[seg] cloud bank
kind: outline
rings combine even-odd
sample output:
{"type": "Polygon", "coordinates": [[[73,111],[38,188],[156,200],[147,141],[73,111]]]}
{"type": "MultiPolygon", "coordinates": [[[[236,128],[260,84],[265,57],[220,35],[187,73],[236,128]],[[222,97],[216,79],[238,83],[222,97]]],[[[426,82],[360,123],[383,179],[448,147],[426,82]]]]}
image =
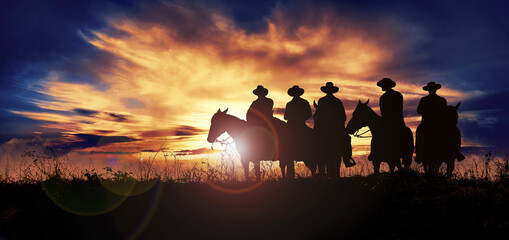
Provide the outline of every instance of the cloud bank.
{"type": "MultiPolygon", "coordinates": [[[[415,111],[420,98],[427,93],[421,89],[428,81],[442,82],[443,88],[438,92],[452,104],[461,101],[470,114],[459,114],[467,121],[459,122],[467,142],[483,144],[487,138],[474,139],[475,129],[507,122],[500,114],[506,107],[502,106],[494,112],[481,114],[486,103],[475,107],[464,103],[478,99],[491,99],[496,95],[486,90],[465,86],[459,79],[466,70],[459,71],[478,58],[459,51],[463,30],[448,35],[448,25],[442,29],[436,28],[438,24],[418,6],[399,5],[390,11],[373,3],[356,6],[347,3],[343,5],[326,2],[299,1],[296,5],[285,2],[273,5],[263,11],[263,15],[253,20],[240,21],[228,4],[181,1],[157,1],[142,3],[104,15],[105,24],[99,28],[77,29],[76,33],[98,53],[92,58],[86,54],[76,56],[64,67],[49,68],[47,76],[40,79],[34,91],[44,97],[30,99],[39,111],[11,110],[12,113],[42,122],[42,129],[56,129],[65,137],[72,139],[77,136],[123,136],[134,141],[123,141],[123,151],[131,151],[137,147],[151,149],[165,138],[174,149],[200,149],[204,146],[211,115],[219,108],[229,107],[229,112],[243,119],[247,109],[255,96],[250,92],[260,83],[269,89],[269,95],[275,102],[276,114],[280,116],[286,103],[291,99],[286,92],[292,85],[299,85],[306,91],[303,97],[312,102],[323,95],[319,88],[330,80],[340,87],[338,97],[342,99],[349,115],[358,100],[370,100],[374,109],[378,111],[378,99],[382,92],[375,83],[383,77],[390,77],[397,82],[396,89],[404,94],[406,123],[415,130],[420,118],[415,111]],[[93,79],[78,81],[73,77],[85,72],[93,79]]],[[[466,10],[462,6],[455,15],[462,20],[466,10]]],[[[486,46],[474,48],[478,51],[490,52],[486,46]]],[[[368,144],[362,140],[356,140],[355,144],[368,144]]],[[[485,41],[476,37],[476,42],[485,41]]],[[[438,12],[439,17],[446,13],[438,12]]]]}

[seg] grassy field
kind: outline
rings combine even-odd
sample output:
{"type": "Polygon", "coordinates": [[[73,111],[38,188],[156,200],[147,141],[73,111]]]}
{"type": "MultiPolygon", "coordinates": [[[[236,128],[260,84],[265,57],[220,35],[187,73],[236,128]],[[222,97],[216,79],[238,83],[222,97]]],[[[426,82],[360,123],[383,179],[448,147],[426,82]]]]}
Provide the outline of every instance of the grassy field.
{"type": "Polygon", "coordinates": [[[479,179],[451,179],[440,176],[428,176],[412,171],[376,175],[349,177],[333,180],[304,178],[293,180],[267,180],[259,184],[252,182],[209,183],[205,182],[180,183],[156,180],[140,182],[126,179],[102,180],[96,178],[67,180],[51,179],[42,182],[26,183],[11,183],[5,182],[0,185],[0,213],[0,233],[4,239],[134,239],[261,239],[316,239],[331,238],[350,239],[355,238],[378,239],[418,239],[444,237],[459,238],[463,237],[489,239],[509,236],[509,181],[505,179],[490,181],[479,179]]]}
{"type": "Polygon", "coordinates": [[[506,157],[493,159],[472,156],[457,165],[457,169],[451,179],[441,175],[430,176],[422,173],[422,167],[413,165],[412,170],[372,175],[372,166],[366,159],[358,158],[356,167],[342,170],[340,179],[311,178],[307,169],[301,163],[297,168],[297,180],[282,179],[275,162],[262,163],[262,182],[245,181],[238,160],[228,152],[217,161],[182,161],[175,157],[168,161],[158,161],[155,157],[113,166],[75,166],[76,162],[49,151],[43,153],[29,152],[25,154],[26,161],[14,169],[6,168],[0,176],[0,239],[231,239],[322,239],[326,238],[345,239],[423,239],[448,237],[453,239],[478,237],[484,239],[507,238],[509,234],[509,164],[506,157]]]}

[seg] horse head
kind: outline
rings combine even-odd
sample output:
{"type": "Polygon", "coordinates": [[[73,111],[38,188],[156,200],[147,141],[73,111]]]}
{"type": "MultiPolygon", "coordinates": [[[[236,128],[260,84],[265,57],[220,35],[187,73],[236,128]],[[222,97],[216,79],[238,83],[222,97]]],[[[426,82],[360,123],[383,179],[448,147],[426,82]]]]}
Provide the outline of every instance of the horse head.
{"type": "Polygon", "coordinates": [[[447,106],[447,108],[445,116],[445,121],[448,126],[456,126],[458,122],[458,118],[459,118],[457,111],[459,107],[461,104],[461,102],[460,102],[455,106],[447,106]]]}
{"type": "Polygon", "coordinates": [[[217,141],[217,138],[226,131],[226,127],[224,119],[227,115],[228,108],[222,112],[219,108],[218,110],[213,116],[211,120],[211,124],[208,135],[207,140],[210,143],[217,141]]]}
{"type": "Polygon", "coordinates": [[[313,105],[315,109],[315,114],[314,112],[313,118],[316,123],[317,120],[317,116],[319,119],[318,115],[319,117],[319,107],[316,102],[317,101],[313,101],[313,105]]]}
{"type": "Polygon", "coordinates": [[[346,130],[348,134],[353,134],[360,129],[368,125],[369,113],[370,107],[368,106],[369,102],[369,98],[365,103],[361,103],[360,99],[352,115],[352,119],[347,123],[346,130]]]}
{"type": "Polygon", "coordinates": [[[327,128],[326,126],[330,125],[329,120],[330,114],[327,109],[313,101],[313,105],[315,109],[315,111],[313,115],[314,125],[315,127],[313,128],[317,129],[321,128],[325,126],[327,128]]]}

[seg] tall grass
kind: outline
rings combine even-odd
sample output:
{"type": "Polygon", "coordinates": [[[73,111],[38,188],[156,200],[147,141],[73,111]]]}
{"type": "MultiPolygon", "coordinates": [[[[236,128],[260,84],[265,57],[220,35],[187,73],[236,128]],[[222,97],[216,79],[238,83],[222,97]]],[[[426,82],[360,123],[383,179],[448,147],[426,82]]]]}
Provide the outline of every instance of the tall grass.
{"type": "MultiPolygon", "coordinates": [[[[48,147],[43,152],[27,151],[23,154],[23,161],[14,169],[11,164],[7,163],[0,173],[0,182],[11,182],[34,183],[53,178],[74,180],[73,179],[115,178],[120,176],[129,177],[141,181],[156,180],[186,183],[195,182],[237,182],[244,181],[244,172],[233,142],[225,140],[219,143],[222,150],[218,159],[207,158],[197,161],[183,160],[181,155],[177,154],[165,147],[166,141],[162,142],[157,151],[153,152],[151,156],[145,159],[130,160],[127,164],[116,166],[99,166],[92,160],[85,164],[78,164],[70,159],[67,154],[61,155],[57,154],[52,148],[48,147]]],[[[461,162],[457,161],[453,177],[459,179],[475,179],[491,181],[504,180],[509,178],[509,170],[508,155],[491,154],[481,155],[471,155],[461,162]]],[[[367,156],[356,156],[357,165],[350,168],[341,167],[340,171],[341,177],[367,176],[373,173],[373,165],[367,160],[367,156]]],[[[261,165],[261,174],[263,179],[272,180],[281,178],[279,162],[263,161],[261,165]]],[[[295,172],[297,178],[311,178],[311,173],[302,162],[295,162],[295,172]]],[[[418,165],[414,162],[411,169],[417,172],[423,172],[422,165],[418,165]]],[[[381,170],[387,172],[388,168],[386,164],[382,164],[381,170]]],[[[255,178],[251,163],[251,178],[255,178]]],[[[445,164],[441,167],[441,172],[445,174],[445,164]]]]}

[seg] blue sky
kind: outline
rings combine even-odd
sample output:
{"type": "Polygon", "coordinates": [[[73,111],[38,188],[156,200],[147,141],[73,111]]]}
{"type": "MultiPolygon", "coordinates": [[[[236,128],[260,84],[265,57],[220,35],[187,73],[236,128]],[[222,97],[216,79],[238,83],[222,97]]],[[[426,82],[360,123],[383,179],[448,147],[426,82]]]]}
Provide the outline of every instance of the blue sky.
{"type": "MultiPolygon", "coordinates": [[[[120,39],[132,38],[132,34],[114,26],[112,22],[131,23],[135,26],[156,26],[171,33],[172,43],[194,49],[204,45],[226,50],[220,52],[221,56],[230,61],[249,57],[258,63],[267,60],[262,57],[271,51],[237,49],[233,51],[221,41],[230,30],[217,30],[217,23],[210,22],[218,16],[227,21],[236,33],[246,37],[266,35],[271,31],[269,23],[275,23],[281,38],[294,44],[301,29],[313,29],[324,24],[344,41],[351,34],[368,47],[371,40],[382,53],[389,51],[391,58],[385,61],[383,53],[377,61],[376,72],[357,78],[363,83],[371,79],[376,89],[376,81],[388,74],[399,83],[405,96],[405,113],[407,118],[418,116],[415,110],[416,100],[409,96],[423,91],[419,88],[429,81],[436,81],[454,92],[448,100],[450,105],[461,101],[459,126],[466,141],[473,145],[509,147],[506,140],[508,131],[509,115],[506,98],[509,94],[509,18],[505,12],[509,7],[508,1],[217,1],[15,1],[4,3],[0,11],[0,29],[4,36],[0,40],[0,129],[0,144],[15,138],[31,139],[37,136],[55,143],[75,141],[68,146],[86,148],[100,137],[107,137],[107,143],[142,143],[146,138],[170,136],[177,140],[193,135],[203,137],[205,127],[199,124],[184,124],[181,119],[170,120],[167,128],[156,127],[133,130],[133,134],[106,129],[89,131],[84,127],[68,127],[57,120],[52,125],[48,118],[34,117],[34,113],[51,114],[68,118],[78,116],[85,125],[99,119],[120,124],[136,124],[138,114],[127,110],[148,108],[152,105],[135,96],[122,96],[123,109],[106,108],[50,107],[40,107],[65,101],[49,91],[48,83],[57,75],[59,83],[91,86],[99,93],[115,88],[115,81],[105,81],[104,76],[114,77],[119,75],[118,65],[134,62],[115,50],[98,47],[94,40],[106,41],[102,36],[120,39]]],[[[317,69],[308,69],[294,76],[310,58],[325,54],[316,46],[302,55],[280,54],[267,64],[290,70],[293,78],[321,79],[311,74],[317,69]]],[[[281,83],[271,86],[281,92],[294,85],[292,81],[274,80],[281,83]]],[[[356,101],[345,92],[344,101],[347,109],[352,110],[356,101]]],[[[182,146],[180,150],[200,149],[200,143],[188,147],[182,146]]],[[[178,106],[168,105],[167,111],[182,111],[178,106]]],[[[294,80],[299,84],[317,87],[303,80],[294,80]]],[[[248,90],[243,98],[248,105],[251,96],[248,90]]],[[[371,94],[375,99],[373,107],[377,107],[377,98],[382,92],[371,94]]],[[[341,78],[355,78],[341,73],[334,73],[341,78]]],[[[211,114],[219,107],[227,108],[224,104],[210,109],[211,114]]],[[[250,82],[249,90],[256,88],[256,82],[250,82]]],[[[223,99],[237,99],[225,95],[223,99]]],[[[239,114],[246,109],[238,107],[239,114]]],[[[310,100],[315,96],[310,90],[310,100]]],[[[343,86],[339,79],[337,85],[343,86]]]]}

